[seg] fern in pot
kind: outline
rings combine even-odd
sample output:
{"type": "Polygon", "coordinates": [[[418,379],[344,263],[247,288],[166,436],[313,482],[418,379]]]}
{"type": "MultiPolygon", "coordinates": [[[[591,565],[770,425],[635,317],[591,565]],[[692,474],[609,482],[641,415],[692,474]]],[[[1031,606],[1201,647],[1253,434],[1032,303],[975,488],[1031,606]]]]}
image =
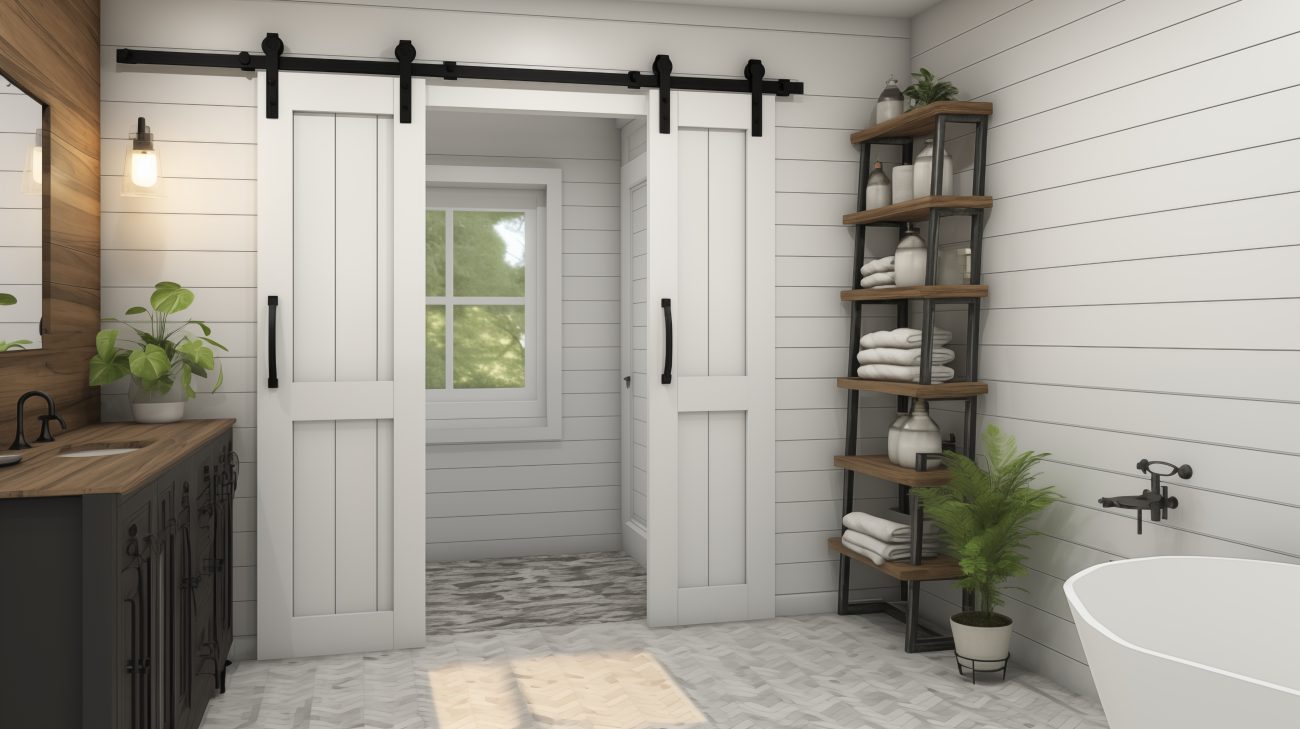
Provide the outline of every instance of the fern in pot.
{"type": "Polygon", "coordinates": [[[177,316],[190,307],[195,299],[194,293],[173,282],[159,282],[150,297],[149,306],[133,306],[124,313],[128,317],[145,315],[147,320],[122,320],[110,317],[103,321],[122,324],[134,334],[134,340],[119,342],[119,328],[104,329],[96,336],[96,353],[90,361],[90,385],[103,386],[126,377],[130,378],[129,397],[134,419],[141,423],[162,423],[179,421],[184,415],[185,403],[196,395],[192,385],[193,377],[207,378],[214,369],[218,371],[212,391],[217,391],[223,382],[223,373],[216,362],[214,348],[227,351],[226,347],[210,338],[211,328],[204,322],[177,316]]]}
{"type": "Polygon", "coordinates": [[[1051,486],[1035,487],[1037,465],[1051,454],[1017,451],[1015,439],[991,425],[983,433],[987,469],[959,453],[945,451],[943,459],[952,477],[946,486],[916,490],[927,517],[944,531],[950,553],[958,560],[964,574],[957,585],[974,593],[975,610],[953,615],[950,620],[959,660],[959,665],[978,670],[999,669],[1009,653],[1013,619],[996,611],[1004,602],[1005,581],[1026,573],[1024,549],[1029,538],[1039,533],[1029,527],[1032,518],[1058,499],[1051,486]]]}
{"type": "Polygon", "coordinates": [[[958,89],[952,83],[937,79],[932,72],[922,67],[919,72],[911,73],[914,80],[903,92],[909,104],[909,109],[914,109],[931,103],[954,100],[958,94],[958,89]]]}

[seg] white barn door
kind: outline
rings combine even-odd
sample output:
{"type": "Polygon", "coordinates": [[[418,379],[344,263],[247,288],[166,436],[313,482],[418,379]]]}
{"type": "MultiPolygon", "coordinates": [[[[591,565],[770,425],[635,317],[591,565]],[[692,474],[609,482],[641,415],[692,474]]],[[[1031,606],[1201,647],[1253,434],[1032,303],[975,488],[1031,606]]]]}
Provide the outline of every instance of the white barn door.
{"type": "MultiPolygon", "coordinates": [[[[657,114],[650,114],[647,133],[648,231],[646,278],[648,325],[648,621],[655,626],[764,618],[775,615],[774,440],[775,377],[774,312],[775,101],[764,95],[762,136],[752,136],[750,97],[739,94],[673,91],[671,134],[660,134],[657,114]]],[[[650,109],[658,110],[657,92],[651,92],[650,109]]]]}
{"type": "Polygon", "coordinates": [[[258,147],[258,551],[258,656],[262,659],[383,650],[424,645],[424,468],[424,82],[412,81],[412,123],[397,124],[398,86],[394,78],[281,73],[278,119],[266,119],[264,74],[259,74],[258,147]]]}

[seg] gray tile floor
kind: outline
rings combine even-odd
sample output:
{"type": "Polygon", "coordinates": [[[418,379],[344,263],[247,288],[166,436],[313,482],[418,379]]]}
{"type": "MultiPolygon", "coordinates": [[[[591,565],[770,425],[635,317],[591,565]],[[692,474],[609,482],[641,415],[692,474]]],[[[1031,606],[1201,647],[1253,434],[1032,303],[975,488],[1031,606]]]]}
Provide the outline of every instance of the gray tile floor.
{"type": "Polygon", "coordinates": [[[956,729],[1104,729],[1105,721],[1097,703],[1068,693],[1045,678],[1013,669],[1007,681],[971,684],[957,676],[950,654],[904,654],[899,625],[887,617],[823,615],[651,630],[643,620],[456,632],[456,627],[431,636],[423,649],[308,659],[242,663],[232,668],[228,693],[211,703],[204,728],[335,729],[362,727],[513,729],[779,729],[921,729],[940,726],[956,729]]]}

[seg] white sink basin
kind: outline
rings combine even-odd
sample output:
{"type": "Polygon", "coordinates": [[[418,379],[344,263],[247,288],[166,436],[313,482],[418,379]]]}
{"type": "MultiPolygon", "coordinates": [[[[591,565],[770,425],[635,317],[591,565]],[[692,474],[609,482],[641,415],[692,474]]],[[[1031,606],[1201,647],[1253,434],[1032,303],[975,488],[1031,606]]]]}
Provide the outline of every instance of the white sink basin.
{"type": "Polygon", "coordinates": [[[60,454],[58,457],[65,458],[83,458],[98,457],[118,455],[139,450],[135,447],[121,447],[119,448],[104,448],[74,451],[60,454]]]}

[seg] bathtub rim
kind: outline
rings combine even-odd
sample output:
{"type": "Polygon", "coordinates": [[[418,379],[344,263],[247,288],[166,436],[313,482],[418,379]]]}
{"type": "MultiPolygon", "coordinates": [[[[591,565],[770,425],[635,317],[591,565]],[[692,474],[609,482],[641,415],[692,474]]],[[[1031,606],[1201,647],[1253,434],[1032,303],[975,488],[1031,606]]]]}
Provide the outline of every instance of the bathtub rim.
{"type": "Polygon", "coordinates": [[[1101,563],[1085,569],[1068,578],[1063,586],[1071,609],[1092,628],[1108,639],[1126,648],[1148,656],[1181,664],[1191,668],[1254,684],[1263,688],[1286,693],[1300,698],[1300,690],[1276,684],[1271,682],[1218,668],[1184,658],[1170,655],[1137,645],[1117,635],[1094,617],[1077,594],[1074,583],[1097,571],[1120,564],[1132,562],[1187,560],[1263,563],[1283,566],[1300,570],[1300,566],[1288,563],[1239,558],[1186,555],[1166,555],[1160,556],[1117,560],[1101,563]]]}

